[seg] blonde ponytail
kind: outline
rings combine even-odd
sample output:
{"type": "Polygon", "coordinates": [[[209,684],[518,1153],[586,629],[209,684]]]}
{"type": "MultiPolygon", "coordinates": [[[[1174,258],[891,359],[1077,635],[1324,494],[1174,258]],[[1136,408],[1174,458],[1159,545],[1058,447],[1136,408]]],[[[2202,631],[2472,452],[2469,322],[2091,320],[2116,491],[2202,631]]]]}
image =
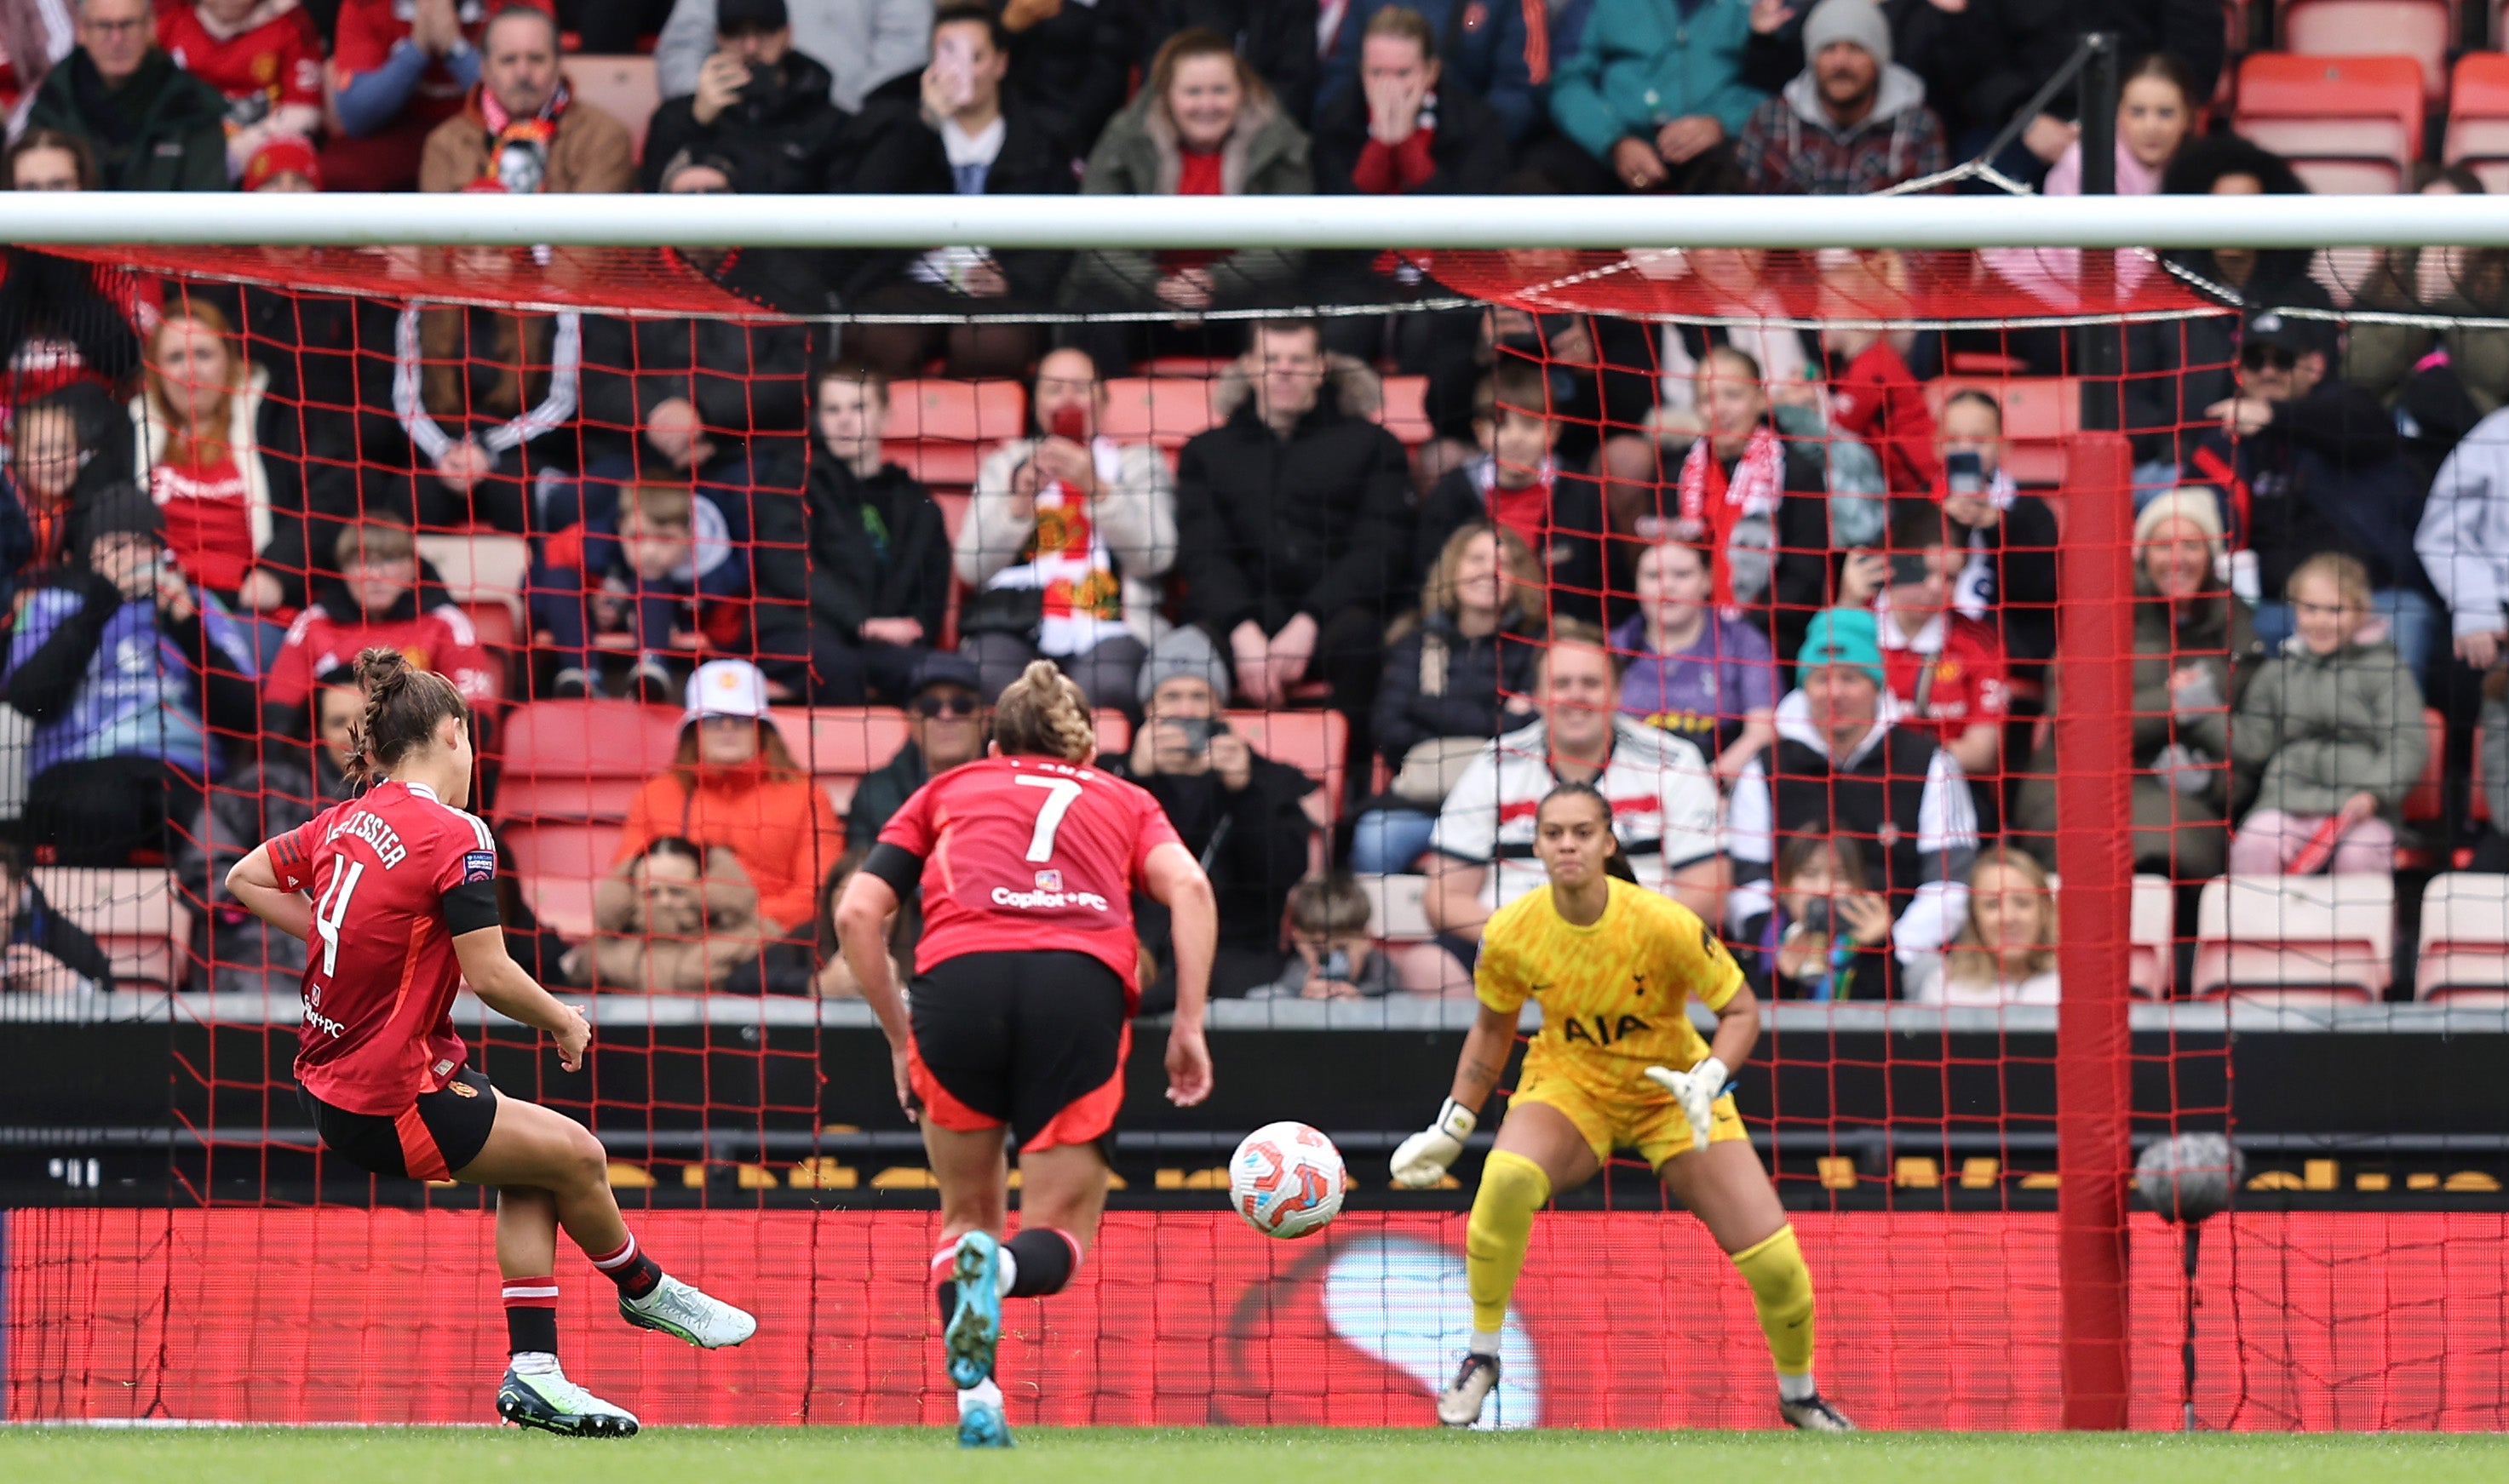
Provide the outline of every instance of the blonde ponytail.
{"type": "Polygon", "coordinates": [[[996,702],[992,737],[1004,755],[1045,756],[1072,762],[1090,761],[1097,750],[1097,732],[1084,692],[1050,660],[1040,659],[1030,663],[1020,678],[1005,688],[996,702]]]}

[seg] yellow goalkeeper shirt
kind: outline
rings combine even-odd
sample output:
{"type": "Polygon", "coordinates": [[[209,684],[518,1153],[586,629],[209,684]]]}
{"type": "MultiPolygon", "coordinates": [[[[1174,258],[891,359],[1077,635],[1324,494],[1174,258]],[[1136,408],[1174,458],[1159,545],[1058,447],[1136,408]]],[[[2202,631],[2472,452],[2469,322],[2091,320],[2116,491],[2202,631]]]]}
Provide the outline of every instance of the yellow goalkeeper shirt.
{"type": "Polygon", "coordinates": [[[1686,1001],[1694,998],[1713,1012],[1722,1008],[1744,982],[1740,966],[1704,923],[1690,909],[1666,897],[1614,877],[1603,914],[1591,926],[1577,927],[1558,914],[1549,886],[1525,893],[1493,915],[1485,925],[1476,974],[1477,998],[1491,1010],[1514,1013],[1530,997],[1541,1004],[1543,1022],[1528,1051],[1527,1065],[1563,1073],[1592,1095],[1627,1102],[1664,1102],[1669,1095],[1642,1077],[1649,1064],[1685,1069],[1708,1055],[1709,1047],[1690,1021],[1686,1001]]]}

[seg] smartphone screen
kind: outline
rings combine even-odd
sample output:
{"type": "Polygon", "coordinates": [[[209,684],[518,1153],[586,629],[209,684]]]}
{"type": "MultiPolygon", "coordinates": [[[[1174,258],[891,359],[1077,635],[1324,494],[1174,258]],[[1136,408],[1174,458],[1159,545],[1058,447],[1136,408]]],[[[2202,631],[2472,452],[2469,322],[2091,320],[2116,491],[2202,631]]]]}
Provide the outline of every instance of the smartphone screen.
{"type": "Polygon", "coordinates": [[[1077,442],[1087,442],[1087,421],[1085,409],[1075,406],[1068,406],[1058,410],[1052,417],[1048,429],[1052,436],[1077,442]]]}
{"type": "Polygon", "coordinates": [[[1947,456],[1945,462],[1948,493],[1955,495],[1974,495],[1983,493],[1984,481],[1980,457],[1974,452],[1956,452],[1947,456]]]}
{"type": "Polygon", "coordinates": [[[1927,554],[1923,552],[1898,552],[1891,555],[1889,559],[1891,584],[1894,586],[1912,586],[1924,583],[1931,575],[1927,554]]]}

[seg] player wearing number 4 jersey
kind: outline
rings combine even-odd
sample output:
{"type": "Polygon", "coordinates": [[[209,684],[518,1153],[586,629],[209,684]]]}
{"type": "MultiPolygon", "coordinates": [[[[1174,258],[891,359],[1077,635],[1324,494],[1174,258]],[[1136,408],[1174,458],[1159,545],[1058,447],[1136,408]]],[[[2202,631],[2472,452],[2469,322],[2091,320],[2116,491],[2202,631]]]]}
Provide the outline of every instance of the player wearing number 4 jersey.
{"type": "Polygon", "coordinates": [[[1179,998],[1165,1053],[1171,1101],[1189,1106],[1208,1096],[1213,1077],[1202,1023],[1217,923],[1212,887],[1149,793],[1085,764],[1097,752],[1094,723],[1079,686],[1041,660],[1003,691],[994,713],[992,754],[926,783],[891,820],[837,909],[839,943],[889,1038],[900,1103],[920,1126],[944,1211],[943,1244],[935,1257],[948,1372],[958,1392],[960,1445],[996,1448],[1010,1443],[993,1371],[1003,1297],[1051,1295],[1068,1282],[1096,1233],[1108,1180],[1104,1149],[1121,1101],[1141,954],[1129,905],[1137,887],[1171,909],[1179,998]],[[911,1017],[889,968],[885,923],[906,895],[920,886],[925,927],[917,946],[911,1017]],[[1005,1129],[1015,1131],[1022,1180],[1022,1231],[1005,1243],[1005,1129]]]}
{"type": "Polygon", "coordinates": [[[472,766],[468,709],[451,683],[379,647],[360,653],[356,670],[367,707],[354,731],[349,776],[371,789],[255,849],[227,877],[234,896],[268,923],[308,943],[296,1077],[326,1149],[376,1174],[483,1184],[498,1188],[497,1245],[512,1358],[495,1398],[499,1415],[525,1427],[580,1436],[631,1436],[638,1419],[568,1381],[556,1359],[555,1233],[561,1226],[618,1289],[622,1319],[710,1349],[739,1344],[756,1331],[752,1317],[664,1274],[628,1232],[610,1187],[604,1147],[580,1123],[499,1092],[468,1061],[449,1011],[464,981],[490,1009],[551,1034],[566,1071],[580,1069],[591,1029],[579,1010],[556,1001],[507,956],[495,897],[496,846],[484,823],[465,811],[472,766]]]}
{"type": "Polygon", "coordinates": [[[1506,1064],[1522,1003],[1537,998],[1544,1022],[1527,1052],[1506,1120],[1484,1164],[1467,1229],[1467,1280],[1473,1306],[1472,1342],[1454,1380],[1437,1400],[1439,1420],[1454,1428],[1474,1424],[1498,1382],[1501,1331],[1537,1211],[1554,1194],[1589,1180],[1617,1147],[1634,1147],[1685,1207],[1700,1218],[1747,1281],[1778,1373],[1780,1416],[1796,1428],[1844,1432],[1853,1425],[1818,1394],[1813,1379],[1814,1297],[1810,1276],[1782,1208],[1744,1132],[1727,1087],[1729,1070],[1746,1060],[1758,1035],[1757,1004],[1730,954],[1689,909],[1609,873],[1619,863],[1609,802],[1590,784],[1559,784],[1536,809],[1534,846],[1549,882],[1501,909],[1486,924],[1475,974],[1481,1010],[1468,1036],[1450,1094],[1434,1126],[1399,1145],[1391,1169],[1399,1185],[1435,1186],[1461,1152],[1506,1064]],[[1693,998],[1717,1016],[1713,1048],[1704,1042],[1687,1016],[1693,998]]]}

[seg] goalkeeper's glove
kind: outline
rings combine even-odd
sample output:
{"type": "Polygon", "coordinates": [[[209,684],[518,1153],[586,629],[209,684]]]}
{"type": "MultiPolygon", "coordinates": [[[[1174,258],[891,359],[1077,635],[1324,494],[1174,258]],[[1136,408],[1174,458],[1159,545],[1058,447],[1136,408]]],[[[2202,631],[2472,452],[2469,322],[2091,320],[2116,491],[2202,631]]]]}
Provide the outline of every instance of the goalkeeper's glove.
{"type": "Polygon", "coordinates": [[[1694,1133],[1694,1148],[1704,1149],[1708,1144],[1713,1122],[1713,1104],[1724,1093],[1731,1076],[1728,1069],[1718,1058],[1710,1055],[1685,1072],[1660,1066],[1647,1067],[1643,1074],[1674,1096],[1682,1108],[1694,1133]]]}
{"type": "Polygon", "coordinates": [[[1396,1184],[1414,1189],[1434,1187],[1443,1179],[1449,1166],[1462,1156],[1465,1139],[1477,1129],[1477,1115],[1450,1097],[1445,1100],[1431,1128],[1406,1137],[1397,1148],[1390,1166],[1396,1184]]]}

